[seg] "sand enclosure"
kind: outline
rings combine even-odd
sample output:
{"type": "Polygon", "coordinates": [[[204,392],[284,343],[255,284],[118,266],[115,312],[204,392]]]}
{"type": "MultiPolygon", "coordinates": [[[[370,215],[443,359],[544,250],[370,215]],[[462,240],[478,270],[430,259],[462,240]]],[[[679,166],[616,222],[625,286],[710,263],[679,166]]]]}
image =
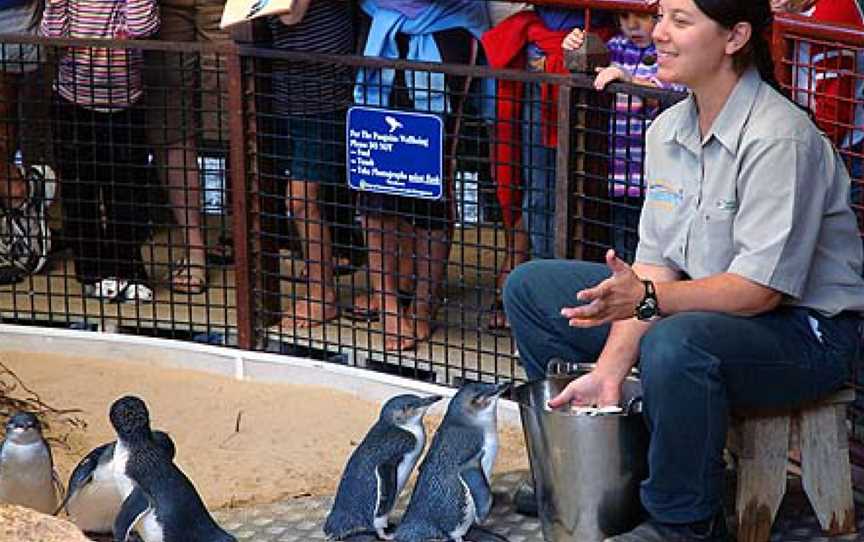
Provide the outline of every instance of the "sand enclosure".
{"type": "MultiPolygon", "coordinates": [[[[47,434],[51,437],[62,436],[66,443],[53,445],[56,464],[64,484],[76,463],[92,448],[115,438],[106,416],[110,403],[123,394],[139,395],[148,403],[154,428],[166,430],[177,443],[177,464],[193,481],[210,509],[275,501],[311,495],[318,496],[334,494],[346,459],[377,418],[380,405],[347,393],[323,388],[242,381],[193,371],[150,367],[137,362],[0,351],[0,360],[48,405],[60,409],[80,409],[75,415],[86,422],[86,428],[69,430],[57,423],[66,435],[47,434]]],[[[495,471],[500,473],[529,468],[522,435],[518,428],[500,426],[501,445],[495,471]]],[[[441,420],[428,416],[430,432],[441,420]]]]}

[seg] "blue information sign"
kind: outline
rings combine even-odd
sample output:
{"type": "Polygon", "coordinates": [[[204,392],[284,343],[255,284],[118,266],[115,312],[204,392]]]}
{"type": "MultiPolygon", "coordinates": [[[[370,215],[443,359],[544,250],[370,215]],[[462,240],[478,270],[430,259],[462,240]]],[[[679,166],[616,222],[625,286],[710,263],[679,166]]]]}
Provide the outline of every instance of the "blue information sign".
{"type": "Polygon", "coordinates": [[[439,116],[432,114],[386,110],[357,106],[350,109],[347,115],[347,161],[349,185],[352,189],[425,199],[440,199],[443,192],[443,122],[439,116]]]}

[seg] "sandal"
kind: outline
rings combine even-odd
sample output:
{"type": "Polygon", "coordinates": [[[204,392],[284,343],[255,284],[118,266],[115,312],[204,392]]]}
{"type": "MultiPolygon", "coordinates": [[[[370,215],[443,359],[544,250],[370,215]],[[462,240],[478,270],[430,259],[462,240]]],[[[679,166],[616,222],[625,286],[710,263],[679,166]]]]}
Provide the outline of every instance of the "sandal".
{"type": "Polygon", "coordinates": [[[510,328],[504,308],[501,296],[500,291],[496,291],[496,295],[495,299],[491,305],[486,311],[489,317],[486,323],[486,329],[490,331],[505,330],[509,330],[510,328]]]}
{"type": "Polygon", "coordinates": [[[203,294],[207,287],[207,280],[206,267],[201,264],[192,263],[188,258],[184,258],[171,263],[171,272],[170,289],[177,293],[192,295],[203,294]]]}
{"type": "MultiPolygon", "coordinates": [[[[344,308],[341,315],[350,321],[375,323],[380,321],[381,315],[379,310],[366,307],[357,307],[353,304],[344,308]]],[[[411,304],[414,298],[414,292],[406,291],[399,289],[397,295],[399,304],[402,309],[407,309],[411,304]]]]}

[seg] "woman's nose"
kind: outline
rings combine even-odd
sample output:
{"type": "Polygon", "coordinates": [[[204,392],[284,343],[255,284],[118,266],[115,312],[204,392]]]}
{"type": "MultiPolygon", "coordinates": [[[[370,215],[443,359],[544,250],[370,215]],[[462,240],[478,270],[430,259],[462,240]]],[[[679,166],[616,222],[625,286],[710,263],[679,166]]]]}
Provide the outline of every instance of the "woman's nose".
{"type": "Polygon", "coordinates": [[[655,24],[651,34],[653,41],[657,42],[662,41],[665,34],[665,28],[663,18],[659,18],[655,24]]]}

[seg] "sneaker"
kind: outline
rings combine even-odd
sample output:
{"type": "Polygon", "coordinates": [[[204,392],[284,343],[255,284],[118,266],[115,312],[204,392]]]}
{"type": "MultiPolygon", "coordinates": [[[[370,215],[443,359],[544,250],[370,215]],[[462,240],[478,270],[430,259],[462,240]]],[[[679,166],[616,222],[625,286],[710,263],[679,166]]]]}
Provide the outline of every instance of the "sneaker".
{"type": "Polygon", "coordinates": [[[641,524],[631,531],[623,534],[607,538],[603,542],[727,542],[729,538],[728,529],[722,508],[715,516],[708,520],[682,525],[661,523],[654,520],[649,520],[641,524]]]}
{"type": "Polygon", "coordinates": [[[40,272],[47,262],[51,246],[51,234],[48,227],[46,211],[56,192],[56,178],[52,169],[45,165],[19,169],[28,186],[28,197],[21,205],[15,208],[3,210],[0,216],[0,268],[5,276],[20,275],[25,276],[40,272]]]}
{"type": "Polygon", "coordinates": [[[17,284],[23,281],[26,275],[15,268],[10,266],[0,266],[0,285],[4,285],[17,284]]]}
{"type": "Polygon", "coordinates": [[[111,277],[97,282],[84,285],[84,296],[92,298],[113,301],[117,299],[125,290],[128,286],[128,282],[124,280],[111,277]]]}
{"type": "Polygon", "coordinates": [[[28,184],[29,190],[29,197],[24,206],[29,208],[25,214],[29,216],[31,250],[35,259],[34,265],[30,273],[37,273],[44,267],[51,249],[51,235],[47,219],[47,211],[55,196],[57,187],[56,176],[52,168],[46,165],[34,165],[25,169],[21,168],[21,174],[28,184]]]}
{"type": "Polygon", "coordinates": [[[130,282],[118,295],[116,299],[121,302],[152,302],[154,295],[153,290],[148,286],[143,284],[130,282]]]}

